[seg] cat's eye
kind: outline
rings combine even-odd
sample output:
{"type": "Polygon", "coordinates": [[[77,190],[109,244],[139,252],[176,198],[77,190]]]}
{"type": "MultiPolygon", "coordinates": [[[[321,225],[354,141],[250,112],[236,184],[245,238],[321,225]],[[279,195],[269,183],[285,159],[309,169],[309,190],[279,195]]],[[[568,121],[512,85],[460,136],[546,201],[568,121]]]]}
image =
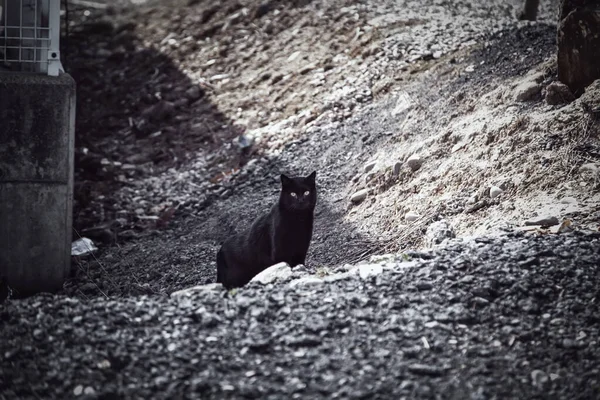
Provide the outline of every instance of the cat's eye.
{"type": "Polygon", "coordinates": [[[307,196],[311,193],[309,191],[305,191],[304,194],[304,196],[307,196]]]}
{"type": "Polygon", "coordinates": [[[295,192],[291,192],[290,195],[293,197],[297,197],[297,194],[295,192]]]}

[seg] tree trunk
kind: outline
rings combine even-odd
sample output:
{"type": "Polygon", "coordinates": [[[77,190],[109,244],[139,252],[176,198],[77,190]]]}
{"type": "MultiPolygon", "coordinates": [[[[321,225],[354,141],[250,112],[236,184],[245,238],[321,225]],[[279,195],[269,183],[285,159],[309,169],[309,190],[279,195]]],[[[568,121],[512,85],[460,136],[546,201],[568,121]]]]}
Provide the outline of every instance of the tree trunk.
{"type": "Polygon", "coordinates": [[[560,81],[567,85],[576,96],[581,95],[587,86],[600,77],[600,0],[563,0],[561,4],[557,35],[558,49],[557,61],[558,65],[558,76],[560,81]]]}

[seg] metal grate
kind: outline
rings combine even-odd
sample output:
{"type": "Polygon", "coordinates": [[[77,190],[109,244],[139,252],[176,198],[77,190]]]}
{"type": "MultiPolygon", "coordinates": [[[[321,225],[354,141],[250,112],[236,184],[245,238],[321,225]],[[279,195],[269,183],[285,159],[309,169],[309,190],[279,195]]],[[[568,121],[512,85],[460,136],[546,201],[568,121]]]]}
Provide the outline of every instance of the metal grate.
{"type": "Polygon", "coordinates": [[[0,72],[14,72],[45,73],[49,75],[56,76],[63,71],[60,61],[59,45],[60,15],[60,0],[0,0],[0,72]]]}

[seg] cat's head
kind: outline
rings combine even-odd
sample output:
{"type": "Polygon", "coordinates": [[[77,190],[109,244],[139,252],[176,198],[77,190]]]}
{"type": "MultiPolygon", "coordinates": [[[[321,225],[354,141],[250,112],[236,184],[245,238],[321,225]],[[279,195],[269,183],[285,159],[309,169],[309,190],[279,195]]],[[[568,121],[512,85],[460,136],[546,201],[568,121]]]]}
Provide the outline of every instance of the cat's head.
{"type": "Polygon", "coordinates": [[[314,171],[306,177],[299,177],[291,178],[281,173],[281,181],[282,187],[280,197],[280,205],[283,209],[291,211],[298,211],[313,210],[316,204],[317,198],[315,177],[316,179],[316,171],[314,171]]]}

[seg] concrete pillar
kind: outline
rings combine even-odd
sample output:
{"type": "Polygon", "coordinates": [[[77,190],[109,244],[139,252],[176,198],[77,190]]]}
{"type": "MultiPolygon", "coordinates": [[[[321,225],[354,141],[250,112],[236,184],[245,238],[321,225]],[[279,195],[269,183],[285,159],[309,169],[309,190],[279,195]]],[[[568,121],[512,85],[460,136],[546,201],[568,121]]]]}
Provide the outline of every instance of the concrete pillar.
{"type": "Polygon", "coordinates": [[[68,73],[55,77],[35,74],[0,74],[0,277],[4,277],[17,295],[28,295],[43,291],[53,291],[60,288],[70,273],[70,252],[72,221],[73,167],[75,110],[75,83],[68,73]]]}

